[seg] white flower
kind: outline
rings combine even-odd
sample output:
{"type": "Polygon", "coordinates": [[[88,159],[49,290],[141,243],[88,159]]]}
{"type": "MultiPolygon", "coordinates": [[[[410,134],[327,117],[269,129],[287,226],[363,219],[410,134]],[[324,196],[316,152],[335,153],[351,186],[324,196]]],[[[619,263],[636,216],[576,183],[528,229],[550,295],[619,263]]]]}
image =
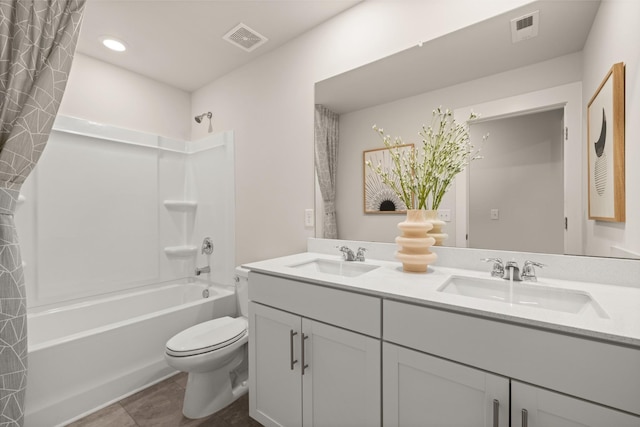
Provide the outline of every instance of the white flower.
{"type": "MultiPolygon", "coordinates": [[[[433,110],[432,121],[428,127],[424,125],[419,133],[423,142],[411,151],[404,151],[399,148],[403,143],[399,137],[392,140],[391,135],[385,135],[383,129],[374,124],[373,129],[379,134],[390,153],[392,165],[389,169],[379,164],[375,166],[367,161],[367,166],[372,168],[409,208],[426,209],[438,209],[444,195],[450,187],[456,175],[462,171],[473,160],[482,158],[479,154],[481,148],[476,148],[470,143],[468,123],[460,124],[455,121],[451,110],[439,108],[433,110]]],[[[475,120],[479,115],[471,112],[469,120],[475,120]]],[[[483,142],[488,138],[488,134],[483,137],[483,142]]]]}

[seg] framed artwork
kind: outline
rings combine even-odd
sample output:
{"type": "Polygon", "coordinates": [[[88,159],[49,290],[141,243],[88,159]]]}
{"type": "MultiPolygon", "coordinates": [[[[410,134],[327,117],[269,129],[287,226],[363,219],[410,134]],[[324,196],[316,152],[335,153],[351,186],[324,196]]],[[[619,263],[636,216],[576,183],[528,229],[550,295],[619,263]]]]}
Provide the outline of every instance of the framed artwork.
{"type": "Polygon", "coordinates": [[[612,67],[589,102],[587,111],[588,193],[588,205],[589,219],[602,221],[617,222],[625,222],[625,216],[625,88],[624,63],[616,63],[612,67]]]}
{"type": "MultiPolygon", "coordinates": [[[[392,162],[389,148],[380,148],[378,149],[363,151],[363,168],[364,206],[364,212],[368,213],[381,214],[406,213],[407,207],[404,203],[389,186],[385,184],[377,173],[366,164],[369,160],[373,166],[380,164],[389,170],[392,166],[392,162]]],[[[413,150],[414,144],[399,145],[400,150],[413,150]]]]}

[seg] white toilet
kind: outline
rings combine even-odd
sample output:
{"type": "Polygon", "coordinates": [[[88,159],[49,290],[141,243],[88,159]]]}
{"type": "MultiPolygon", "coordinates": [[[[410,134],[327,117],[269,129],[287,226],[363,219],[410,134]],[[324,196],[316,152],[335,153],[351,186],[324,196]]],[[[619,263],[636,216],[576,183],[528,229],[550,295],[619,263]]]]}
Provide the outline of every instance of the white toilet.
{"type": "Polygon", "coordinates": [[[248,335],[248,269],[236,268],[236,292],[239,318],[222,317],[195,325],[173,336],[166,344],[165,360],[172,367],[180,371],[188,372],[188,379],[183,406],[183,414],[188,418],[194,419],[206,417],[227,406],[248,391],[247,379],[248,375],[247,347],[248,335]]]}

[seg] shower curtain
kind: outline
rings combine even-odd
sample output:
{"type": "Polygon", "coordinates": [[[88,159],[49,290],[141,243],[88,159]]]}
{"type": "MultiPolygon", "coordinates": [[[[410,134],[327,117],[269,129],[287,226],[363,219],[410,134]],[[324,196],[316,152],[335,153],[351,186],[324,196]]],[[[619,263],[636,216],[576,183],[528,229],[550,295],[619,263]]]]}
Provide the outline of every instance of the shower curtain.
{"type": "Polygon", "coordinates": [[[74,53],[85,0],[1,0],[0,5],[0,427],[22,426],[24,421],[24,403],[27,369],[27,334],[25,290],[21,256],[15,229],[13,216],[22,184],[36,164],[47,142],[66,84],[74,53]]]}
{"type": "Polygon", "coordinates": [[[323,237],[333,239],[338,238],[337,225],[337,221],[335,207],[335,199],[338,153],[339,131],[339,115],[333,112],[322,105],[316,103],[315,108],[315,167],[324,206],[323,237]]]}

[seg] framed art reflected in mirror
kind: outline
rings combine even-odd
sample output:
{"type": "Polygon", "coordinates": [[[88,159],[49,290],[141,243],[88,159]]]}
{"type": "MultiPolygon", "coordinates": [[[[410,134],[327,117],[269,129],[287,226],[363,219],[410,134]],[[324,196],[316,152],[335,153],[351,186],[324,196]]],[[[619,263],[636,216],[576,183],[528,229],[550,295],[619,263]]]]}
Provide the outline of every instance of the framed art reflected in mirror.
{"type": "Polygon", "coordinates": [[[624,63],[615,63],[596,91],[588,105],[587,119],[588,163],[588,191],[589,219],[613,222],[625,222],[625,117],[624,106],[625,100],[624,63]]]}
{"type": "MultiPolygon", "coordinates": [[[[393,163],[390,148],[378,148],[380,149],[367,150],[363,152],[363,183],[364,205],[364,213],[371,214],[383,214],[406,213],[407,206],[391,187],[384,182],[381,176],[374,171],[368,164],[381,167],[383,171],[388,171],[389,178],[399,182],[398,178],[393,174],[393,163]]],[[[401,153],[405,150],[410,151],[414,149],[414,144],[405,144],[397,147],[401,153]]]]}

